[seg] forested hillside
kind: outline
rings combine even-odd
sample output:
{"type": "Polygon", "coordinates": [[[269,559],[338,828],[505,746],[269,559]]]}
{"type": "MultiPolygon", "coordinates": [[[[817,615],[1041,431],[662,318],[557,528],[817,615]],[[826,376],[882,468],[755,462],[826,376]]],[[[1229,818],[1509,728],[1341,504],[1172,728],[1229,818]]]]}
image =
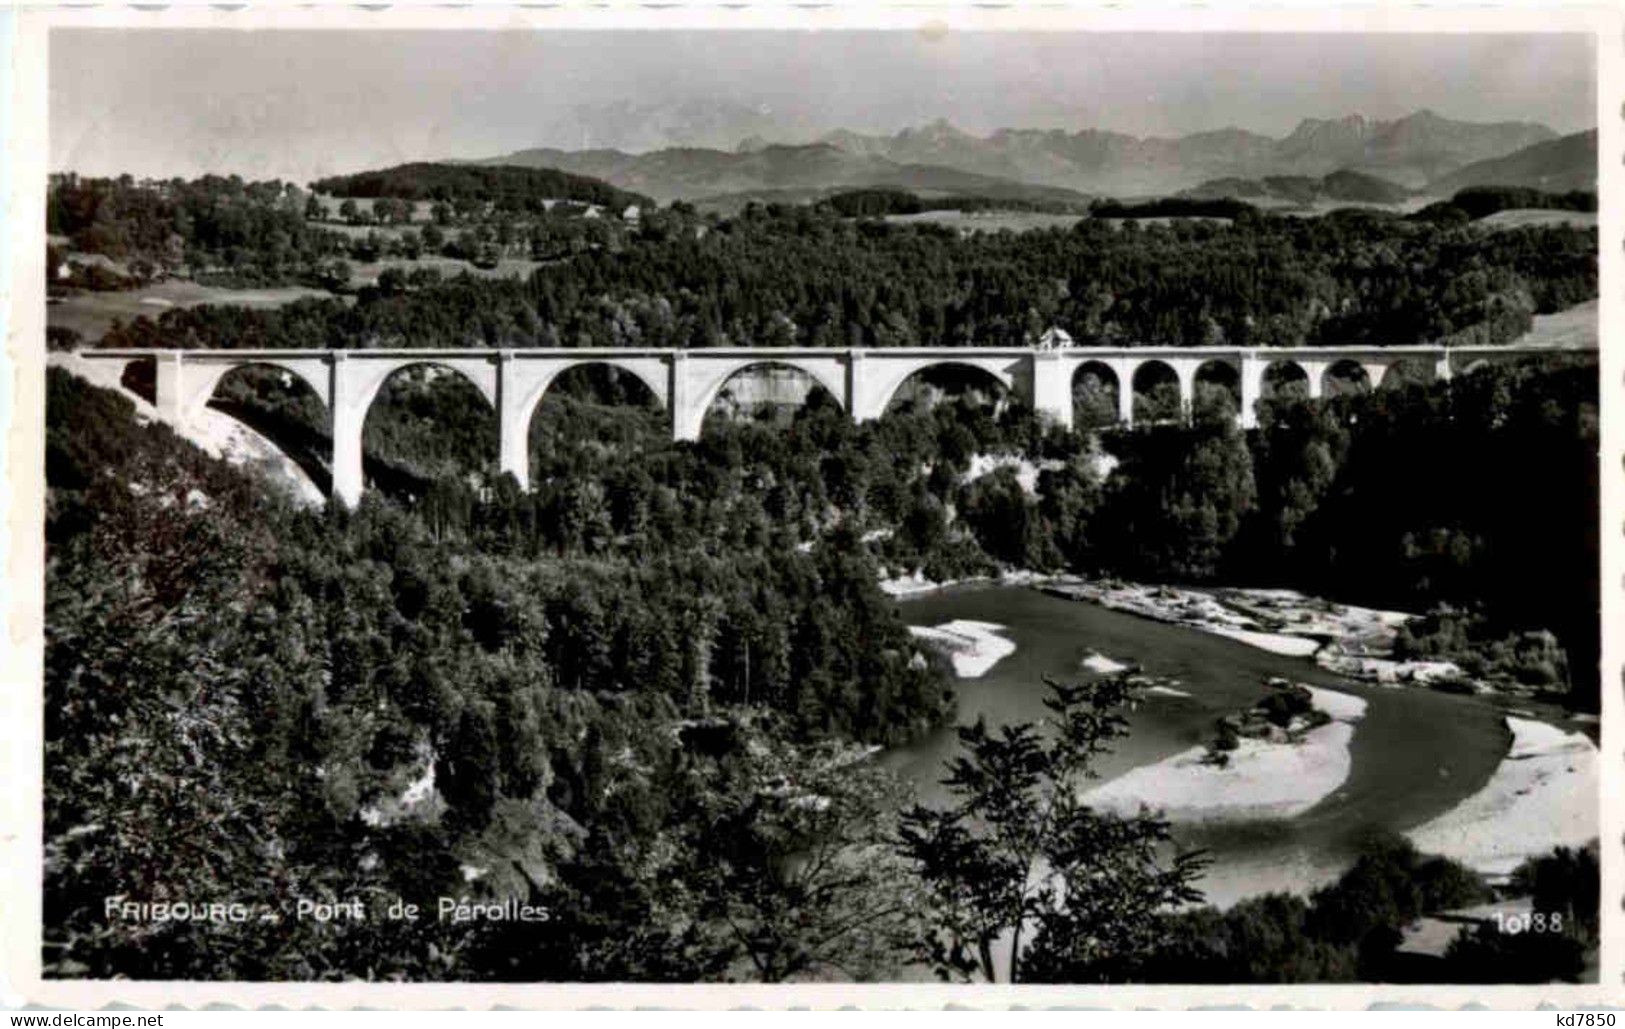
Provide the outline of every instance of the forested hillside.
{"type": "Polygon", "coordinates": [[[1242,216],[1231,223],[1121,224],[1087,218],[1073,229],[962,235],[939,227],[850,220],[812,208],[757,208],[714,225],[679,210],[646,219],[629,237],[541,267],[527,280],[455,281],[427,289],[400,275],[363,294],[357,306],[309,301],[266,313],[224,308],[165,311],[153,325],[138,320],[108,338],[124,346],[459,346],[1026,345],[1051,325],[1065,329],[1080,344],[1244,345],[1502,343],[1528,330],[1532,314],[1566,308],[1596,295],[1596,232],[1558,226],[1486,232],[1469,225],[1417,223],[1360,211],[1311,219],[1242,216]]]}
{"type": "Polygon", "coordinates": [[[487,202],[506,209],[538,211],[544,202],[571,201],[607,206],[617,211],[631,205],[654,206],[650,197],[616,188],[600,180],[547,168],[536,168],[419,162],[390,168],[322,179],[311,184],[316,191],[346,198],[487,202]]]}
{"type": "MultiPolygon", "coordinates": [[[[873,766],[849,764],[853,742],[901,740],[944,717],[951,703],[940,670],[917,652],[876,582],[882,567],[947,576],[1007,564],[1200,581],[1256,579],[1403,603],[1455,602],[1468,610],[1448,631],[1503,646],[1504,673],[1553,688],[1572,675],[1578,707],[1595,705],[1596,379],[1593,367],[1529,363],[1487,369],[1443,385],[1276,406],[1268,430],[1246,438],[1224,417],[1106,440],[1121,463],[1104,481],[1086,436],[1040,429],[1025,413],[952,403],[855,427],[837,409],[813,405],[790,428],[717,422],[699,444],[670,444],[651,415],[585,385],[546,402],[533,427],[538,490],[480,489],[449,473],[416,499],[373,492],[356,512],[294,512],[246,474],[205,458],[160,426],[136,428],[126,402],[53,370],[48,383],[47,764],[46,857],[47,969],[62,975],[627,979],[889,976],[926,956],[932,912],[904,855],[888,843],[896,790],[873,766]],[[253,926],[107,923],[101,897],[204,897],[225,887],[242,896],[517,896],[554,913],[543,925],[290,924],[270,938],[253,926]],[[1046,468],[1031,494],[1007,471],[968,478],[970,455],[1000,452],[1036,457],[1046,468]],[[1567,669],[1517,642],[1544,626],[1568,646],[1567,669]],[[834,860],[810,881],[792,857],[823,848],[834,860]]],[[[1180,974],[1235,975],[1223,940],[1251,920],[1302,919],[1265,907],[1137,932],[1110,966],[1043,965],[1032,975],[1154,977],[1179,938],[1214,949],[1180,974]]],[[[430,419],[455,440],[485,411],[451,404],[385,406],[385,435],[409,456],[430,419]]],[[[1339,923],[1327,923],[1325,964],[1282,966],[1261,955],[1249,976],[1349,978],[1370,970],[1339,923]]]]}
{"type": "MultiPolygon", "coordinates": [[[[48,974],[175,978],[648,979],[888,978],[926,968],[959,976],[975,963],[942,946],[955,929],[954,870],[933,862],[980,825],[980,816],[918,816],[900,846],[898,785],[863,754],[942,725],[955,704],[941,660],[922,651],[877,583],[905,573],[946,580],[1009,568],[1192,583],[1288,586],[1347,601],[1429,612],[1399,643],[1588,711],[1597,710],[1598,380],[1590,355],[1556,355],[1459,370],[1454,380],[1326,397],[1272,394],[1256,430],[1240,431],[1228,391],[1199,383],[1193,420],[1145,418],[1139,431],[1063,429],[972,392],[894,408],[860,425],[818,392],[786,423],[710,417],[699,442],[679,442],[623,376],[572,372],[546,395],[530,425],[531,491],[494,472],[495,415],[465,380],[416,370],[384,386],[364,426],[369,492],[356,510],[297,511],[248,473],[208,459],[161,426],[137,426],[128,401],[52,370],[47,395],[46,749],[45,960],[48,974]],[[301,896],[520,899],[550,914],[535,924],[281,924],[111,923],[104,898],[197,899],[227,894],[255,899],[301,896]]],[[[969,234],[871,219],[892,193],[804,207],[754,205],[727,219],[677,205],[624,220],[570,209],[500,213],[485,199],[445,200],[427,224],[361,221],[341,233],[300,191],[228,180],[165,184],[64,180],[53,187],[51,226],[78,248],[267,282],[312,274],[356,250],[412,265],[411,247],[438,239],[439,256],[527,248],[539,266],[524,280],[387,269],[347,298],[301,300],[272,310],[202,305],[114,325],[102,345],[237,348],[1025,344],[1053,325],[1083,344],[1504,343],[1533,318],[1597,296],[1596,233],[1562,226],[1484,231],[1462,213],[1412,220],[1367,212],[1275,219],[1239,205],[1225,222],[1083,219],[1075,228],[969,234]]],[[[1457,870],[1390,847],[1308,905],[1262,901],[1233,915],[1155,913],[1191,895],[1163,822],[1069,812],[1136,889],[1105,899],[1063,832],[1050,842],[1066,888],[1053,890],[1033,976],[1135,978],[1168,973],[1278,978],[1384,976],[1394,926],[1422,909],[1477,896],[1457,870]],[[1234,944],[1261,925],[1300,936],[1319,963],[1273,954],[1238,970],[1234,944]],[[1339,904],[1395,885],[1378,918],[1340,919],[1339,904]],[[1097,923],[1113,933],[1114,962],[1088,942],[1097,923]],[[1118,917],[1144,899],[1151,917],[1118,917]]],[[[260,368],[229,376],[216,399],[318,469],[330,452],[325,410],[296,380],[260,368]]],[[[1112,679],[1097,690],[1058,686],[1056,702],[1110,738],[1129,687],[1112,679]]],[[[967,738],[991,761],[1038,746],[1018,733],[967,738]]]]}

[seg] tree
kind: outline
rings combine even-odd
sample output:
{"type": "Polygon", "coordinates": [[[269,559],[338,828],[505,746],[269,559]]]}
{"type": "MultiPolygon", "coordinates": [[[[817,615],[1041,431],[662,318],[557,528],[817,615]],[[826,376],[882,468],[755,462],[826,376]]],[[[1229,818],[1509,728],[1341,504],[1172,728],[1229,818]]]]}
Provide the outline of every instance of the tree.
{"type": "Polygon", "coordinates": [[[908,862],[891,845],[891,830],[900,801],[900,784],[859,754],[825,747],[797,748],[754,739],[738,751],[732,768],[708,785],[720,791],[696,836],[705,913],[726,927],[726,935],[748,959],[753,976],[767,983],[830,973],[858,981],[894,978],[921,933],[919,882],[908,862]]]}
{"type": "Polygon", "coordinates": [[[941,976],[979,974],[989,982],[1002,978],[995,952],[1008,939],[1004,981],[1073,981],[1099,977],[1102,964],[1148,953],[1156,943],[1157,914],[1170,906],[1201,899],[1193,884],[1207,861],[1198,851],[1166,855],[1172,842],[1168,822],[1148,813],[1129,818],[1094,812],[1080,800],[1083,784],[1094,776],[1093,763],[1128,727],[1120,709],[1134,696],[1125,676],[1083,685],[1046,680],[1052,695],[1044,701],[1052,716],[1042,728],[1027,723],[990,731],[983,720],[958,731],[965,754],[952,760],[945,783],[958,801],[946,811],[917,806],[904,814],[900,835],[903,851],[916,862],[924,881],[932,931],[922,950],[941,976]]]}

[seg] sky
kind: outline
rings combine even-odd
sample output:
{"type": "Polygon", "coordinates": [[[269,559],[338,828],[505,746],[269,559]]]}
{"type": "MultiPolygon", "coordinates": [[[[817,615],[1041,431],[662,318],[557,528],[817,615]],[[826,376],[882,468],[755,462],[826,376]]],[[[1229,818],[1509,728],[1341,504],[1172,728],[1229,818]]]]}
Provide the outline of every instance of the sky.
{"type": "Polygon", "coordinates": [[[1168,34],[833,32],[713,32],[587,31],[393,32],[56,29],[50,39],[50,168],[90,175],[193,176],[207,172],[296,181],[416,160],[492,157],[527,147],[650,149],[680,145],[732,148],[745,137],[803,143],[836,128],[883,134],[941,119],[981,136],[999,128],[1108,129],[1138,135],[1174,135],[1233,126],[1283,137],[1303,118],[1397,118],[1424,108],[1463,121],[1539,121],[1564,134],[1595,126],[1595,60],[1591,38],[1575,34],[1325,35],[1168,34]]]}

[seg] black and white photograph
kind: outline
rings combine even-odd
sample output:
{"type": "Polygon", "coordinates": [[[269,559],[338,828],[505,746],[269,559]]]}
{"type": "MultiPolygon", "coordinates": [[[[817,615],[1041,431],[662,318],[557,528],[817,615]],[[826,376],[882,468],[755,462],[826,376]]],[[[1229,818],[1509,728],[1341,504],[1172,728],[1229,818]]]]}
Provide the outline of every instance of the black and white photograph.
{"type": "Polygon", "coordinates": [[[55,23],[46,37],[42,177],[26,267],[41,273],[35,361],[40,433],[39,561],[37,974],[43,982],[390,984],[1619,985],[1603,961],[1604,867],[1621,857],[1604,816],[1603,713],[1622,679],[1604,665],[1602,504],[1620,465],[1603,459],[1599,261],[1599,173],[1600,49],[1619,45],[1582,21],[1405,30],[1368,22],[1293,31],[975,23],[675,25],[328,27],[313,17],[235,29],[220,15],[198,25],[55,23]]]}

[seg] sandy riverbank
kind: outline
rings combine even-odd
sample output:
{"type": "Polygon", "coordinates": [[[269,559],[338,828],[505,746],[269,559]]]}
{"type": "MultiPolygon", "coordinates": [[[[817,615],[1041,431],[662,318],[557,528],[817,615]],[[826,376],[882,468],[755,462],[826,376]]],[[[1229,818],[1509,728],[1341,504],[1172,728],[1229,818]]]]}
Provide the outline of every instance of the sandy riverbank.
{"type": "Polygon", "coordinates": [[[1210,761],[1207,746],[1196,746],[1157,763],[1137,768],[1088,792],[1083,799],[1093,807],[1129,815],[1144,807],[1162,811],[1172,822],[1200,822],[1282,820],[1299,815],[1336,791],[1347,779],[1353,766],[1350,749],[1356,723],[1365,715],[1365,700],[1333,690],[1310,687],[1314,706],[1333,720],[1307,732],[1296,742],[1283,743],[1243,737],[1223,767],[1210,761]]]}
{"type": "Polygon", "coordinates": [[[976,678],[982,676],[999,661],[1015,652],[1017,645],[1000,635],[1005,627],[995,623],[967,620],[956,620],[932,627],[909,626],[912,635],[947,655],[957,676],[961,678],[976,678]]]}
{"type": "Polygon", "coordinates": [[[954,587],[979,584],[1013,586],[1025,586],[1038,584],[1047,581],[1047,577],[1035,572],[1023,570],[1006,571],[998,576],[979,576],[939,581],[928,579],[919,571],[904,575],[883,578],[878,582],[881,591],[896,599],[929,594],[954,587]]]}
{"type": "Polygon", "coordinates": [[[1417,615],[1326,601],[1286,589],[1195,588],[1084,580],[1066,575],[1043,581],[1041,588],[1054,595],[1095,603],[1108,608],[1225,637],[1284,656],[1312,658],[1321,667],[1356,680],[1393,685],[1463,679],[1462,669],[1449,661],[1402,661],[1392,658],[1399,628],[1417,615]]]}
{"type": "Polygon", "coordinates": [[[1493,878],[1507,875],[1526,858],[1547,852],[1557,846],[1579,847],[1598,836],[1599,749],[1582,733],[1569,733],[1545,723],[1509,716],[1505,721],[1513,736],[1511,747],[1487,785],[1445,814],[1406,833],[1421,851],[1449,856],[1493,878]]]}

